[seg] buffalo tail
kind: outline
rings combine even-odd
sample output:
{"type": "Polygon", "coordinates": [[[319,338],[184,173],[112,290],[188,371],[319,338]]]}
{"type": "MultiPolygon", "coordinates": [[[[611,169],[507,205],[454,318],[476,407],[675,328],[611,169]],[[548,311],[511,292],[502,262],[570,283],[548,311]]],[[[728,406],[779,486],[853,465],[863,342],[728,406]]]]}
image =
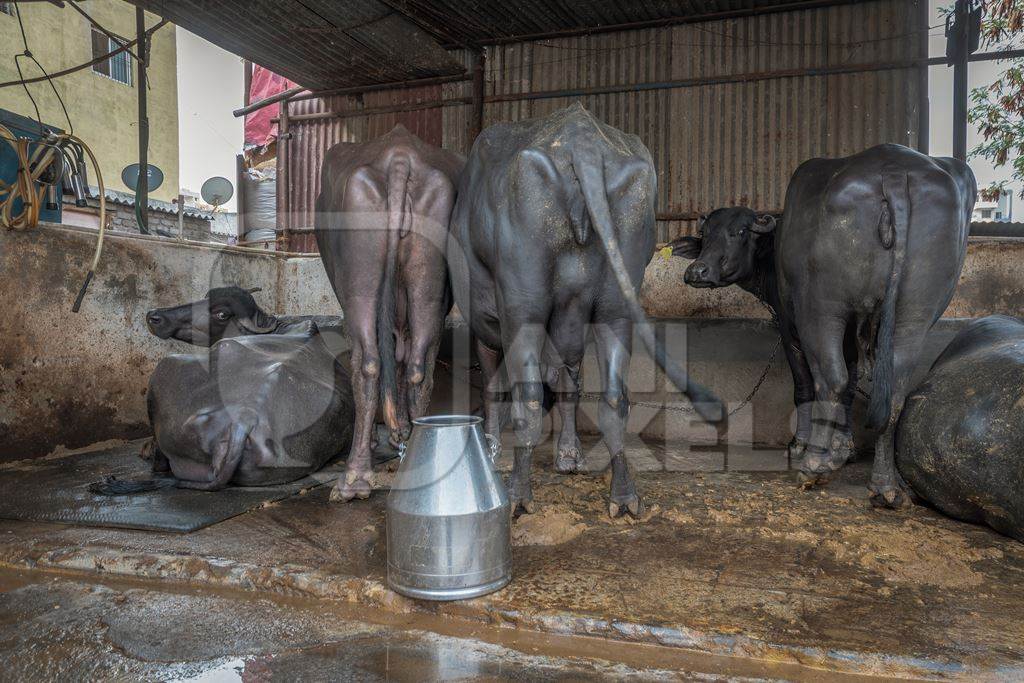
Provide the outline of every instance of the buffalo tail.
{"type": "Polygon", "coordinates": [[[867,416],[868,427],[875,429],[883,427],[889,420],[892,408],[892,390],[894,370],[894,339],[898,291],[905,260],[910,215],[909,178],[905,172],[887,167],[882,169],[882,188],[884,203],[879,229],[879,239],[885,248],[893,250],[892,268],[886,286],[875,344],[875,360],[872,373],[872,387],[867,416]],[[888,215],[889,226],[884,224],[888,215]]]}
{"type": "Polygon", "coordinates": [[[393,431],[399,428],[396,407],[397,382],[396,377],[396,286],[398,244],[406,217],[406,202],[411,166],[408,158],[399,156],[392,159],[389,165],[387,180],[387,221],[385,266],[379,288],[380,295],[377,319],[377,343],[381,366],[380,388],[384,419],[389,428],[393,431]]]}
{"type": "Polygon", "coordinates": [[[687,396],[703,419],[709,422],[718,422],[725,418],[722,402],[709,390],[696,382],[690,381],[684,368],[668,356],[663,343],[657,339],[647,319],[632,283],[619,245],[607,199],[603,158],[599,152],[581,147],[574,151],[573,168],[580,184],[590,219],[604,246],[612,270],[643,343],[673,384],[687,396]]]}

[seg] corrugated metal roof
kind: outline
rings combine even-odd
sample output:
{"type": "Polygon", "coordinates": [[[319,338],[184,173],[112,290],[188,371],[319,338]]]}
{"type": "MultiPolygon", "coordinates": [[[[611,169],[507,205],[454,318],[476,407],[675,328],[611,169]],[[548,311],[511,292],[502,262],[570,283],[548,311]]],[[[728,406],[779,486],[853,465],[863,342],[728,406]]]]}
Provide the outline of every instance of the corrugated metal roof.
{"type": "MultiPolygon", "coordinates": [[[[104,194],[108,202],[134,207],[135,203],[134,195],[106,188],[104,194]]],[[[149,198],[147,206],[149,210],[177,216],[178,210],[176,204],[152,198],[149,198]]],[[[185,206],[184,215],[195,218],[210,221],[214,220],[214,213],[194,207],[185,206]]],[[[90,197],[98,197],[98,188],[90,185],[90,197]]]]}
{"type": "Polygon", "coordinates": [[[821,0],[384,0],[408,16],[421,18],[420,25],[432,31],[431,25],[443,27],[443,32],[434,32],[441,38],[454,35],[462,41],[480,44],[551,32],[591,29],[644,22],[653,22],[719,14],[770,10],[785,6],[797,8],[801,5],[822,5],[821,0]]]}
{"type": "Polygon", "coordinates": [[[326,89],[385,83],[461,73],[462,66],[441,45],[466,47],[498,42],[520,36],[581,29],[591,30],[640,22],[681,20],[731,12],[752,12],[847,3],[851,0],[315,0],[128,0],[220,46],[312,89],[326,89]]]}
{"type": "Polygon", "coordinates": [[[309,88],[322,89],[373,84],[461,73],[461,67],[431,36],[384,3],[373,0],[154,0],[129,0],[134,4],[163,17],[225,49],[248,59],[309,88]]]}

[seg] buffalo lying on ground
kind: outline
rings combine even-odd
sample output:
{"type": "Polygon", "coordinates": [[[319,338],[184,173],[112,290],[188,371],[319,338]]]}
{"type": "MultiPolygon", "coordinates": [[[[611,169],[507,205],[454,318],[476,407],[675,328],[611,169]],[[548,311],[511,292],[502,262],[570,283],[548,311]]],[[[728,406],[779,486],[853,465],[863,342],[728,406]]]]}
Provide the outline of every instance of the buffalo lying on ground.
{"type": "Polygon", "coordinates": [[[1014,317],[992,316],[973,321],[950,342],[919,386],[908,395],[896,434],[896,465],[912,491],[948,515],[967,521],[987,524],[1000,532],[1024,542],[1024,391],[1024,323],[1014,317]]]}
{"type": "Polygon", "coordinates": [[[352,437],[353,405],[347,369],[337,362],[314,324],[310,331],[294,334],[266,334],[224,338],[212,345],[208,356],[177,354],[161,359],[151,377],[147,396],[149,417],[154,434],[153,465],[156,472],[169,470],[182,487],[217,491],[230,483],[247,486],[270,485],[292,481],[316,471],[348,447],[352,437]]]}
{"type": "Polygon", "coordinates": [[[491,126],[474,143],[459,190],[448,251],[453,290],[460,311],[468,317],[487,384],[484,394],[487,432],[498,437],[501,429],[501,403],[507,387],[512,390],[512,411],[516,442],[510,493],[514,512],[532,510],[530,471],[532,452],[540,437],[545,381],[556,393],[563,425],[554,466],[560,472],[578,471],[583,461],[575,426],[579,374],[588,328],[594,329],[604,387],[598,422],[612,458],[610,514],[640,513],[640,501],[624,454],[624,433],[629,404],[626,383],[634,327],[675,385],[687,393],[703,416],[716,420],[722,412],[719,401],[697,384],[688,383],[684,370],[667,359],[655,340],[636,295],[655,245],[654,220],[656,176],[650,154],[639,139],[600,122],[578,104],[544,118],[491,126]]]}
{"type": "Polygon", "coordinates": [[[181,487],[216,490],[232,483],[243,485],[270,485],[291,481],[310,474],[347,449],[352,437],[353,405],[348,370],[326,346],[321,330],[339,327],[340,316],[272,316],[257,306],[250,290],[230,286],[211,289],[204,300],[149,311],[145,319],[152,334],[210,348],[209,356],[175,354],[161,360],[151,376],[147,398],[149,418],[154,435],[151,445],[154,472],[172,472],[181,487]]]}
{"type": "Polygon", "coordinates": [[[714,287],[738,284],[767,302],[778,315],[783,343],[793,375],[799,427],[791,452],[802,452],[801,476],[805,484],[822,483],[852,455],[848,411],[857,382],[858,358],[873,363],[868,425],[879,429],[870,488],[875,505],[899,506],[908,502],[894,467],[893,439],[896,425],[926,333],[945,310],[953,294],[965,256],[969,223],[976,195],[976,180],[967,165],[954,159],[929,157],[899,145],[887,144],[841,159],[814,159],[801,164],[789,183],[781,226],[773,218],[740,208],[716,210],[702,222],[700,237],[684,237],[672,242],[673,253],[696,259],[687,269],[684,280],[695,287],[714,287]]]}
{"type": "Polygon", "coordinates": [[[378,400],[393,442],[401,442],[409,435],[411,420],[424,414],[430,399],[433,370],[444,320],[451,304],[444,248],[458,177],[464,162],[461,157],[426,144],[399,125],[390,134],[366,143],[341,143],[329,149],[323,165],[315,222],[316,238],[326,271],[345,313],[346,330],[351,343],[356,425],[346,473],[332,490],[332,499],[368,498],[372,489],[371,451],[378,400]]]}
{"type": "Polygon", "coordinates": [[[199,346],[209,346],[223,338],[252,334],[310,334],[314,327],[322,329],[339,327],[342,323],[341,316],[275,316],[267,313],[257,305],[251,293],[260,291],[260,287],[246,290],[235,285],[209,289],[204,299],[171,307],[160,308],[149,311],[146,315],[146,324],[151,333],[162,339],[171,338],[199,346]]]}

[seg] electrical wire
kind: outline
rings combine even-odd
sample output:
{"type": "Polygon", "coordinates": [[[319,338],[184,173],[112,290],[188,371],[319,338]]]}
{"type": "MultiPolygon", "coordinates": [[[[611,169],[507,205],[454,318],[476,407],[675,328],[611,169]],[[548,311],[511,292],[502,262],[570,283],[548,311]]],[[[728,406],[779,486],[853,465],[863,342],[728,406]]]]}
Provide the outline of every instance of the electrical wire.
{"type": "Polygon", "coordinates": [[[25,57],[33,61],[45,77],[60,104],[68,123],[68,133],[73,134],[74,128],[64,101],[48,73],[30,51],[18,2],[14,5],[24,48],[23,52],[15,55],[14,59],[17,71],[23,87],[34,108],[41,138],[45,133],[45,129],[42,123],[40,112],[37,104],[29,89],[20,65],[20,58],[25,57]]]}
{"type": "MultiPolygon", "coordinates": [[[[107,60],[126,51],[137,43],[138,39],[134,39],[125,45],[100,56],[96,57],[89,61],[53,73],[49,76],[53,79],[66,76],[89,67],[107,60]]],[[[0,84],[0,89],[5,88],[40,82],[48,78],[44,76],[37,77],[4,82],[0,84]]],[[[146,30],[147,39],[151,38],[152,34],[165,25],[169,23],[167,19],[163,19],[151,28],[146,30]]]]}
{"type": "MultiPolygon", "coordinates": [[[[123,46],[129,42],[128,39],[118,35],[107,29],[92,17],[73,0],[66,0],[69,5],[86,19],[94,27],[110,39],[123,46]]],[[[125,49],[127,53],[137,61],[141,61],[138,55],[129,49],[125,49]]]]}

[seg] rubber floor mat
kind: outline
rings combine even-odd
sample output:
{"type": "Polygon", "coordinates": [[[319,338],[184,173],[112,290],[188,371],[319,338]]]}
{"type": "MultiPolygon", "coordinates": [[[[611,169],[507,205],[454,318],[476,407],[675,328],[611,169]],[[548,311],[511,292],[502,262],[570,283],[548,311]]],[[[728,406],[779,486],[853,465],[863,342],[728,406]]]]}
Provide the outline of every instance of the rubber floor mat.
{"type": "Polygon", "coordinates": [[[170,488],[129,495],[106,496],[90,493],[87,486],[110,475],[123,479],[151,477],[149,463],[137,457],[144,440],[109,448],[15,463],[0,467],[0,518],[51,522],[84,526],[112,527],[188,533],[230,518],[268,503],[286,498],[302,490],[333,482],[344,469],[344,462],[333,462],[319,472],[288,484],[263,487],[230,487],[214,492],[170,488]]]}

